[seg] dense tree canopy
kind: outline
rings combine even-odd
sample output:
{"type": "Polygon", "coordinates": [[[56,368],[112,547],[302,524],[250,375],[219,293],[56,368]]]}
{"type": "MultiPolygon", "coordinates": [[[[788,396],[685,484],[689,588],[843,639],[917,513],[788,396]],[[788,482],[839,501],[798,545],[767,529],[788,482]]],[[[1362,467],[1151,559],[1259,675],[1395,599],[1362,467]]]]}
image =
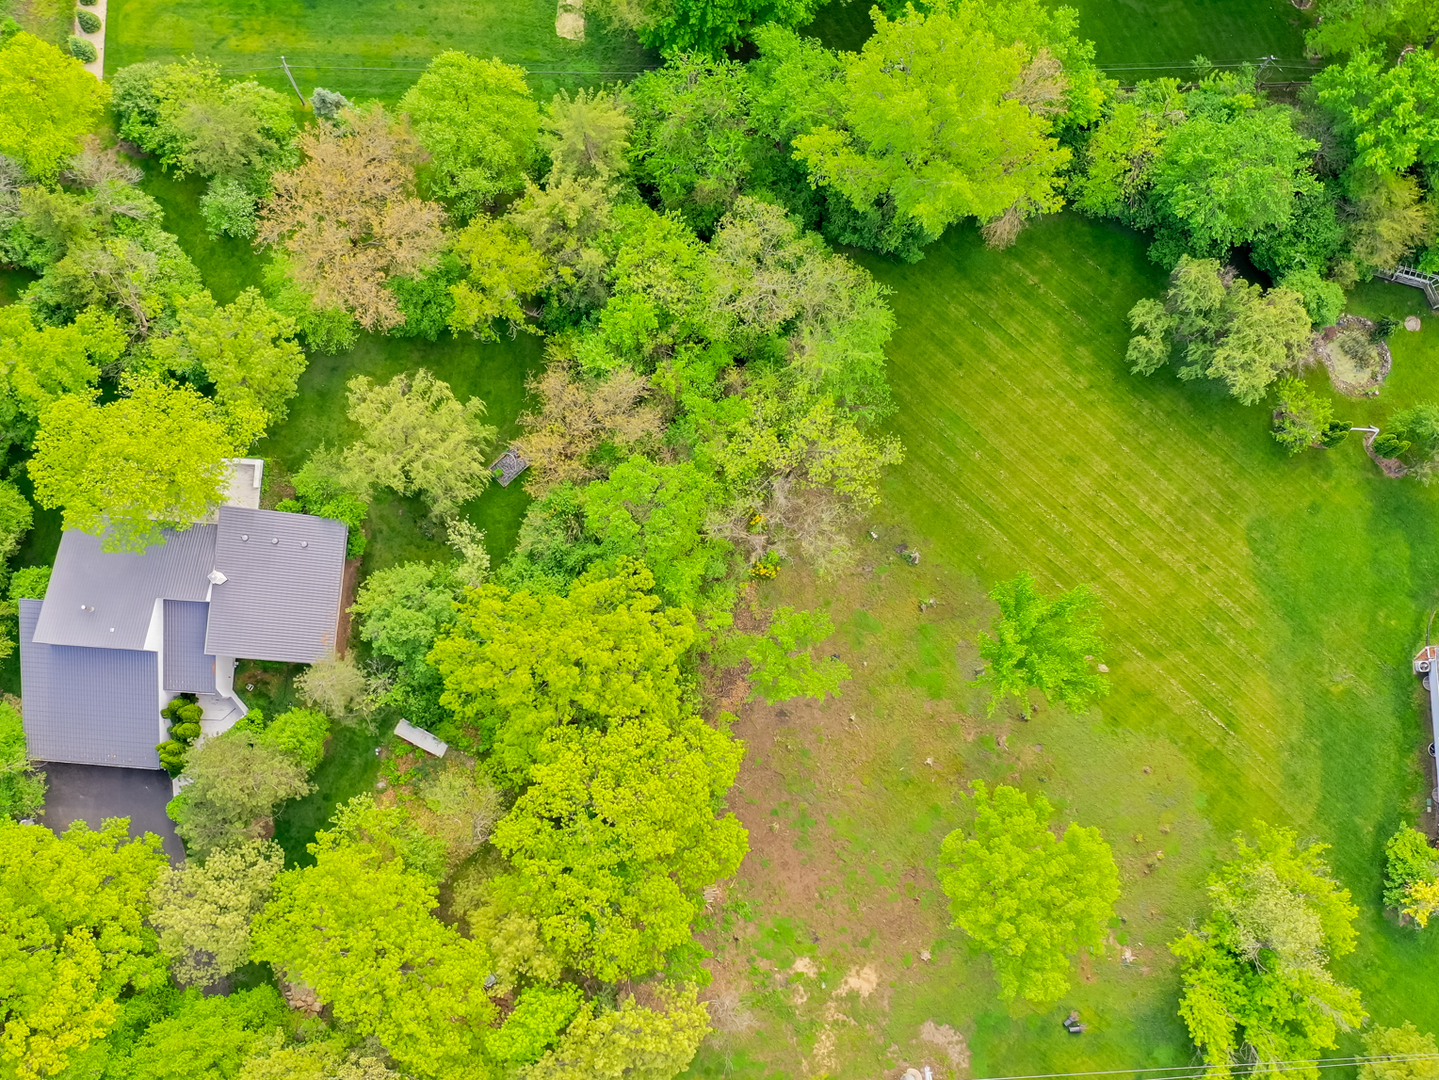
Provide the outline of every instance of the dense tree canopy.
{"type": "Polygon", "coordinates": [[[132,384],[130,395],[102,405],[74,393],[60,397],[42,412],[35,456],[29,468],[41,506],[64,509],[66,527],[105,536],[107,548],[137,551],[161,539],[161,525],[182,530],[204,518],[221,502],[228,474],[224,459],[244,450],[258,433],[257,414],[236,417],[189,388],[144,381],[132,384]]]}
{"type": "Polygon", "coordinates": [[[794,141],[815,182],[834,185],[858,208],[887,195],[926,231],[937,236],[949,225],[973,215],[992,227],[989,235],[995,242],[1010,243],[1021,219],[1061,206],[1059,173],[1071,156],[1051,135],[1052,117],[1065,109],[1065,58],[1084,65],[1089,53],[1073,39],[1072,13],[1041,19],[1034,3],[1003,4],[987,8],[971,3],[941,3],[922,15],[911,7],[893,21],[875,9],[875,31],[858,54],[846,60],[843,128],[821,126],[794,141]]]}
{"type": "Polygon", "coordinates": [[[156,953],[155,933],[145,925],[150,909],[147,894],[165,862],[157,836],[129,840],[126,819],[110,819],[98,833],[79,821],[59,836],[43,826],[19,824],[0,816],[0,940],[0,1016],[4,1033],[0,1040],[0,1064],[22,1080],[34,1080],[59,1073],[71,1056],[104,1036],[121,1012],[117,1000],[125,992],[143,993],[167,981],[165,963],[156,953]]]}
{"type": "Polygon", "coordinates": [[[512,778],[523,777],[549,728],[575,723],[604,725],[621,719],[651,716],[667,723],[682,716],[685,690],[680,664],[696,635],[694,619],[688,609],[665,609],[651,591],[655,579],[642,564],[621,564],[615,577],[582,579],[564,595],[538,596],[489,584],[467,594],[458,606],[453,628],[438,639],[429,658],[446,681],[443,702],[462,725],[473,728],[497,771],[512,778]]]}
{"type": "Polygon", "coordinates": [[[63,162],[79,150],[81,137],[95,128],[110,98],[110,86],[93,78],[78,61],[30,34],[19,31],[0,42],[0,99],[6,103],[0,114],[0,153],[18,160],[36,179],[54,180],[63,162]]]}
{"type": "Polygon", "coordinates": [[[425,168],[432,194],[449,200],[456,210],[467,215],[522,186],[533,160],[541,117],[525,82],[523,69],[495,60],[480,59],[452,50],[440,53],[398,103],[397,111],[409,117],[419,141],[432,158],[425,168]]]}

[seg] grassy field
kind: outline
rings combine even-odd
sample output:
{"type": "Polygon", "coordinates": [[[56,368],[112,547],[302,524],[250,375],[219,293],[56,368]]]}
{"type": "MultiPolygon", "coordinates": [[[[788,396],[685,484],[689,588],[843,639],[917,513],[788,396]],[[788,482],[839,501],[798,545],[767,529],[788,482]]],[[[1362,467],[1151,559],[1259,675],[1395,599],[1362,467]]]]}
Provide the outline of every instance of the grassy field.
{"type": "Polygon", "coordinates": [[[229,76],[249,74],[267,86],[291,93],[280,59],[284,55],[304,95],[318,84],[353,97],[399,98],[435,53],[454,48],[524,66],[532,71],[531,87],[546,101],[559,87],[594,84],[626,77],[658,62],[629,35],[610,32],[599,19],[589,19],[584,42],[571,42],[555,35],[555,4],[531,0],[518,4],[495,0],[414,0],[345,2],[335,0],[234,0],[221,4],[196,0],[111,0],[106,46],[106,74],[138,61],[195,55],[216,61],[229,76]]]}
{"type": "MultiPolygon", "coordinates": [[[[1338,976],[1359,986],[1376,1020],[1439,1028],[1439,1002],[1428,988],[1439,944],[1387,922],[1379,907],[1380,848],[1392,829],[1424,809],[1424,729],[1409,660],[1439,595],[1438,492],[1382,477],[1357,442],[1288,460],[1269,436],[1267,410],[1239,406],[1206,386],[1130,375],[1123,361],[1128,307],[1163,287],[1140,237],[1068,214],[1036,225],[1007,253],[985,251],[971,229],[952,234],[916,266],[870,265],[892,288],[900,329],[889,350],[907,462],[892,471],[862,568],[831,585],[789,571],[761,599],[826,606],[840,630],[823,651],[841,655],[858,674],[842,700],[824,706],[742,707],[736,730],[750,746],[733,804],[750,829],[753,849],[706,939],[717,950],[715,994],[737,993],[759,1027],[714,1038],[692,1075],[866,1077],[906,1062],[954,1076],[952,1059],[918,1035],[925,1020],[953,1027],[973,1076],[1187,1063],[1191,1052],[1174,1012],[1178,987],[1165,946],[1205,905],[1199,886],[1233,832],[1263,818],[1333,844],[1332,861],[1361,908],[1359,952],[1335,965],[1338,976]],[[1071,994],[1046,1013],[996,1002],[989,968],[947,925],[933,870],[939,839],[962,818],[961,793],[972,778],[1005,779],[1049,796],[1065,817],[1100,826],[1120,861],[1124,893],[1109,955],[1085,959],[1071,994]],[[1003,713],[988,721],[973,689],[974,635],[993,615],[985,591],[1026,567],[1050,590],[1091,582],[1104,602],[1113,693],[1083,717],[1048,708],[1027,724],[1003,713]],[[1058,1025],[1069,1008],[1080,1008],[1092,1030],[1076,1040],[1058,1025]],[[902,541],[922,551],[914,569],[893,552],[902,541]]],[[[1424,331],[1395,337],[1395,372],[1379,399],[1341,403],[1340,413],[1362,423],[1429,394],[1439,373],[1439,328],[1427,317],[1424,331]]],[[[1416,291],[1376,285],[1355,293],[1354,310],[1429,315],[1416,291]]]]}
{"type": "MultiPolygon", "coordinates": [[[[1307,78],[1308,66],[1303,60],[1303,31],[1312,16],[1299,12],[1289,0],[1066,0],[1079,14],[1079,35],[1096,43],[1096,62],[1125,84],[1139,78],[1166,76],[1185,77],[1196,53],[1216,63],[1253,60],[1272,55],[1283,61],[1298,61],[1286,67],[1284,78],[1307,78]]],[[[872,31],[871,4],[857,0],[841,0],[823,8],[809,31],[835,47],[857,50],[872,31]]]]}

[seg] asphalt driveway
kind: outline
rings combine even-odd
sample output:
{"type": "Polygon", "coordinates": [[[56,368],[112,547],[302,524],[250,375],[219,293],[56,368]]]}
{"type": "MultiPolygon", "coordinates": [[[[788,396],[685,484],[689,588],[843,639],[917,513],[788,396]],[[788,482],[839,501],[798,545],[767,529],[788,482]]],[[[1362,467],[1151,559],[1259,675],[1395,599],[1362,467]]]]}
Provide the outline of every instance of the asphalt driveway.
{"type": "Polygon", "coordinates": [[[96,830],[106,818],[129,817],[132,837],[151,832],[162,837],[164,849],[173,864],[183,860],[183,847],[164,808],[172,796],[171,780],[167,772],[62,763],[38,764],[45,773],[49,784],[45,805],[38,820],[59,834],[74,820],[83,820],[96,830]]]}

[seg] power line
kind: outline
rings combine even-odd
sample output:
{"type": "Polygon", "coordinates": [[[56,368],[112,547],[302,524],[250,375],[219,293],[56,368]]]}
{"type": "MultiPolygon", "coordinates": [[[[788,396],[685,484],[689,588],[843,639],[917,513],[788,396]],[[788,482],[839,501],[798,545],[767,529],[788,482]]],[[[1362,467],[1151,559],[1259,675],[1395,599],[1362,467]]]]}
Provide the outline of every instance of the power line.
{"type": "MultiPolygon", "coordinates": [[[[1064,1080],[1068,1078],[1124,1075],[1138,1077],[1142,1080],[1199,1080],[1210,1075],[1212,1066],[1197,1071],[1194,1065],[1169,1067],[1152,1067],[1095,1071],[1034,1074],[978,1078],[978,1080],[1064,1080]]],[[[1391,1062],[1395,1063],[1429,1061],[1439,1061],[1439,1054],[1418,1055],[1360,1055],[1342,1058],[1297,1059],[1285,1061],[1256,1063],[1254,1067],[1266,1073],[1292,1072],[1353,1066],[1373,1062],[1391,1062]]]]}

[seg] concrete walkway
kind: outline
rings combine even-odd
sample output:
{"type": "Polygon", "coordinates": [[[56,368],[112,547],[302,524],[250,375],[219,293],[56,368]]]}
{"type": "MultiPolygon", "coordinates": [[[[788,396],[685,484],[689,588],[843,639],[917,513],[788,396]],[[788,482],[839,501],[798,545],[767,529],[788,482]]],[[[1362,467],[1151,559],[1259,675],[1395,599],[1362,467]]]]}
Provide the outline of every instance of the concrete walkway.
{"type": "Polygon", "coordinates": [[[91,34],[83,32],[76,21],[72,20],[72,33],[90,42],[95,46],[97,54],[96,60],[83,66],[98,79],[103,80],[104,74],[105,46],[105,33],[108,25],[107,0],[96,0],[95,5],[85,8],[101,19],[101,28],[95,33],[91,34]]]}

